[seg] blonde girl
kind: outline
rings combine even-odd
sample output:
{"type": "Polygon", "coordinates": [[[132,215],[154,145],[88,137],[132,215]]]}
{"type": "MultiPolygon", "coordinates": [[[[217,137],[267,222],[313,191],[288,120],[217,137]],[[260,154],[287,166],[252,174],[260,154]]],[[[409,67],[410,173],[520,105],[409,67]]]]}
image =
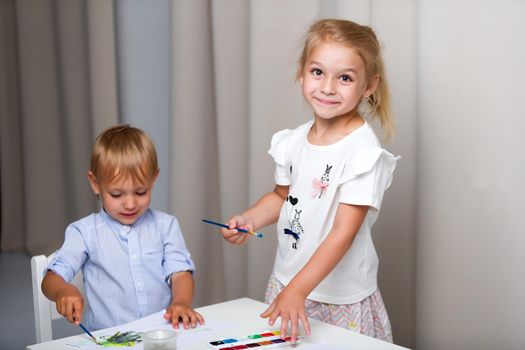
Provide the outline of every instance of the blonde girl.
{"type": "Polygon", "coordinates": [[[303,97],[312,110],[313,119],[293,130],[281,130],[273,135],[269,152],[276,164],[274,190],[266,194],[249,209],[228,219],[229,229],[221,229],[225,239],[234,244],[244,244],[249,235],[236,231],[238,227],[257,230],[264,226],[277,222],[278,247],[273,271],[267,287],[266,300],[270,305],[261,316],[269,319],[270,326],[280,317],[282,335],[287,335],[289,325],[292,339],[297,339],[301,323],[306,334],[310,335],[309,317],[392,342],[391,325],[377,283],[378,258],[371,237],[371,229],[378,216],[384,192],[390,185],[397,158],[383,149],[366,117],[377,119],[387,138],[392,135],[393,123],[390,109],[388,89],[378,41],[371,28],[346,20],[324,19],[314,23],[307,33],[296,77],[301,86],[303,97]]]}

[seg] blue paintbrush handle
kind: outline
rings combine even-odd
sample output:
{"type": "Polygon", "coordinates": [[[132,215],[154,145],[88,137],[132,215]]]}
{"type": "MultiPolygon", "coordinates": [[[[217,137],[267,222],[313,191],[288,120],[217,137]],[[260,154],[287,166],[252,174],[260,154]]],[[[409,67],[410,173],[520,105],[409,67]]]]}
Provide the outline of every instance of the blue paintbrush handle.
{"type": "MultiPolygon", "coordinates": [[[[205,219],[201,220],[205,223],[206,223],[229,229],[229,226],[222,223],[217,222],[205,219]]],[[[237,228],[235,229],[239,231],[239,232],[248,233],[248,234],[252,234],[260,238],[264,237],[265,236],[261,233],[258,233],[246,230],[247,229],[237,228]]]]}
{"type": "Polygon", "coordinates": [[[79,324],[79,327],[87,334],[98,344],[97,340],[96,339],[90,332],[86,327],[81,324],[79,324]]]}

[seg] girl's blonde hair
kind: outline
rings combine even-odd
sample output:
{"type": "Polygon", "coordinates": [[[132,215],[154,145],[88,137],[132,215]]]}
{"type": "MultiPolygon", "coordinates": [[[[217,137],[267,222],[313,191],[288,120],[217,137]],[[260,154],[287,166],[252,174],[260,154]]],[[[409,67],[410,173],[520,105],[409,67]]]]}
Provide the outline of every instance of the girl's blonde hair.
{"type": "Polygon", "coordinates": [[[369,97],[368,102],[372,118],[379,118],[381,125],[385,132],[385,138],[388,140],[393,134],[394,128],[393,117],[391,111],[389,91],[386,78],[384,64],[381,55],[380,45],[374,32],[370,27],[361,25],[348,20],[332,19],[324,19],[316,22],[311,25],[305,37],[303,50],[299,60],[298,69],[296,75],[296,80],[300,79],[307,61],[311,53],[319,44],[327,42],[333,42],[342,44],[355,50],[364,62],[367,76],[367,79],[371,79],[374,75],[378,75],[378,85],[373,94],[369,97]]]}
{"type": "Polygon", "coordinates": [[[90,169],[99,183],[111,183],[116,180],[129,176],[137,183],[141,184],[145,184],[152,180],[159,170],[155,147],[153,143],[146,133],[139,129],[128,125],[119,125],[108,128],[98,136],[93,145],[90,165],[90,169]]]}

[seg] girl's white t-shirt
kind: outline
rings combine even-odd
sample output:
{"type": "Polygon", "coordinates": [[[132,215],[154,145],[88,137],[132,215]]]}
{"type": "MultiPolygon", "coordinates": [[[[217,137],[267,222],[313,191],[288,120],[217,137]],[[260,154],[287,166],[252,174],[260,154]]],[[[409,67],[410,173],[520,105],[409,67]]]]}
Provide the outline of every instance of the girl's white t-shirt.
{"type": "Polygon", "coordinates": [[[293,130],[281,130],[273,135],[269,152],[276,162],[275,181],[277,185],[289,186],[289,195],[282,207],[277,225],[278,247],[274,267],[274,274],[281,283],[287,285],[295,275],[307,262],[331,229],[339,203],[371,206],[350,248],[330,274],[312,291],[308,298],[315,301],[334,304],[350,304],[358,302],[371,295],[377,288],[378,259],[371,237],[371,229],[377,218],[384,192],[390,185],[396,162],[399,158],[394,156],[382,148],[372,128],[366,123],[336,143],[324,146],[312,145],[307,140],[307,134],[314,122],[310,121],[293,130]]]}

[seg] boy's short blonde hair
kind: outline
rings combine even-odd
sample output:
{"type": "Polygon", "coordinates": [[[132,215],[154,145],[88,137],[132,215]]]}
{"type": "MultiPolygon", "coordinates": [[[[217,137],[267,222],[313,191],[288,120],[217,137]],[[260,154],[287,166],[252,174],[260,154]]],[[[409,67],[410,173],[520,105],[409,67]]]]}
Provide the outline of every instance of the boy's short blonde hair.
{"type": "Polygon", "coordinates": [[[159,170],[157,156],[154,144],[145,132],[129,125],[116,125],[105,130],[98,136],[93,145],[90,166],[90,170],[96,178],[98,183],[110,183],[123,178],[129,176],[136,182],[140,184],[145,184],[152,180],[159,170]]]}

